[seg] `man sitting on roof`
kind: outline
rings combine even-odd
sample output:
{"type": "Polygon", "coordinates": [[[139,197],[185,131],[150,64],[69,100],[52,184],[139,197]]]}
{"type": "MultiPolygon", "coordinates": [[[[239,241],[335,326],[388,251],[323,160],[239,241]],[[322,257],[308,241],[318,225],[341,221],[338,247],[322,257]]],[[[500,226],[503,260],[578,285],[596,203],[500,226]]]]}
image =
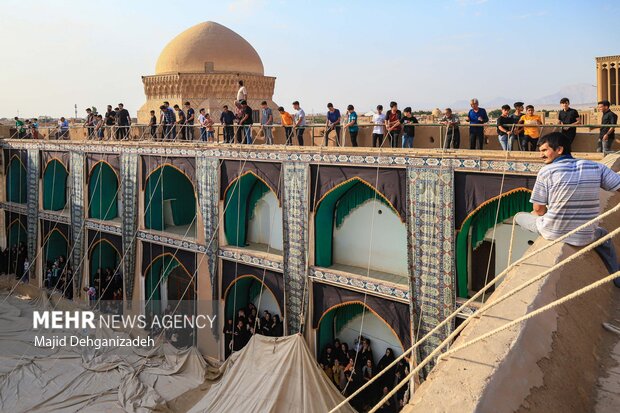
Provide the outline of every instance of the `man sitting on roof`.
{"type": "MultiPolygon", "coordinates": [[[[609,191],[620,191],[620,176],[604,165],[593,161],[572,158],[570,141],[563,133],[555,132],[539,138],[538,147],[545,164],[539,171],[530,201],[534,204],[532,214],[522,212],[515,215],[516,223],[524,228],[541,235],[546,239],[551,240],[557,239],[574,229],[596,218],[600,213],[599,188],[609,191]]],[[[595,223],[569,236],[563,242],[575,246],[586,246],[608,233],[595,223]]],[[[607,241],[594,249],[600,255],[611,274],[618,270],[617,256],[611,240],[607,241]]],[[[620,288],[620,277],[614,280],[614,284],[620,288]]]]}

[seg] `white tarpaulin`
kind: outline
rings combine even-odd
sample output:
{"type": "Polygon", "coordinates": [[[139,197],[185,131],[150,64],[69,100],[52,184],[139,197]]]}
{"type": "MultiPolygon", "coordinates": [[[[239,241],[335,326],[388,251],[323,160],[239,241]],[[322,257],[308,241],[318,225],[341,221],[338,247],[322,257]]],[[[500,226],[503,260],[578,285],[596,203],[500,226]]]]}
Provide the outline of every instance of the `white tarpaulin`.
{"type": "MultiPolygon", "coordinates": [[[[242,413],[269,412],[296,413],[300,412],[313,413],[325,413],[345,399],[319,368],[301,335],[296,335],[278,338],[254,335],[244,349],[232,356],[222,369],[226,369],[220,381],[210,387],[207,393],[189,412],[194,413],[204,412],[215,413],[224,413],[237,412],[242,413]]],[[[339,412],[355,412],[348,405],[339,412]]]]}
{"type": "MultiPolygon", "coordinates": [[[[166,402],[202,384],[210,370],[201,355],[193,348],[186,350],[178,350],[168,344],[159,344],[154,349],[142,352],[132,349],[122,352],[111,349],[95,351],[91,348],[78,347],[44,348],[34,346],[34,338],[38,331],[33,330],[32,309],[67,309],[72,303],[62,300],[58,305],[51,302],[46,293],[31,286],[20,286],[7,297],[8,289],[0,292],[0,412],[24,412],[149,412],[166,406],[166,402]]],[[[111,331],[97,330],[98,338],[110,335],[111,331]]]]}

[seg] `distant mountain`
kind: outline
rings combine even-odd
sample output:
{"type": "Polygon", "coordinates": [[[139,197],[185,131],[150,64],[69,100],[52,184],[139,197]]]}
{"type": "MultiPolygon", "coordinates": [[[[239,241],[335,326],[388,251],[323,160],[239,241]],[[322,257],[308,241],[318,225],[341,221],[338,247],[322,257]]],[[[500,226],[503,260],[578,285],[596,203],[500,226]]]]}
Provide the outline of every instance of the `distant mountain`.
{"type": "Polygon", "coordinates": [[[531,102],[534,104],[559,104],[560,99],[564,97],[568,97],[572,105],[579,105],[595,103],[596,101],[596,87],[590,84],[581,83],[579,84],[570,85],[563,87],[559,92],[536,99],[531,102]]]}
{"type": "MultiPolygon", "coordinates": [[[[492,99],[481,101],[481,106],[492,109],[501,107],[504,103],[511,105],[519,99],[522,99],[526,104],[543,105],[552,105],[559,106],[560,99],[567,96],[573,106],[593,104],[596,102],[596,87],[590,84],[581,83],[562,87],[558,92],[545,96],[534,99],[518,98],[496,97],[492,99]]],[[[469,100],[460,100],[452,103],[451,107],[455,110],[462,110],[470,108],[469,100]]]]}

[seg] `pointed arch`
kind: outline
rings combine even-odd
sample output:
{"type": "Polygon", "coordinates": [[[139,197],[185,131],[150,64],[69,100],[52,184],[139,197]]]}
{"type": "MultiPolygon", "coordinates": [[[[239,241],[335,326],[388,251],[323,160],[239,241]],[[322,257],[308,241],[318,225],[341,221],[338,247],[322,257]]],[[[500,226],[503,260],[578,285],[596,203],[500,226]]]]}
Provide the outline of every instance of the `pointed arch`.
{"type": "Polygon", "coordinates": [[[118,206],[119,178],[117,172],[107,161],[101,160],[94,164],[89,173],[88,198],[89,202],[88,209],[89,218],[104,220],[110,220],[119,216],[118,206]]]}
{"type": "Polygon", "coordinates": [[[346,180],[332,188],[321,197],[317,204],[315,211],[315,262],[317,266],[328,267],[333,265],[333,239],[334,229],[340,226],[349,214],[366,202],[375,199],[388,207],[403,221],[398,211],[386,197],[371,184],[357,176],[346,180]]]}
{"type": "Polygon", "coordinates": [[[121,255],[117,248],[108,239],[100,238],[91,245],[89,249],[89,259],[90,267],[89,269],[91,282],[94,286],[94,278],[99,268],[109,268],[116,269],[120,263],[121,255]]]}
{"type": "Polygon", "coordinates": [[[144,273],[144,287],[145,295],[144,299],[148,306],[145,311],[156,313],[163,311],[163,306],[171,296],[176,300],[193,300],[195,295],[195,279],[192,279],[192,275],[187,269],[172,253],[166,252],[155,257],[147,267],[144,273]],[[187,283],[184,287],[176,288],[171,292],[179,294],[171,294],[170,283],[171,278],[174,281],[185,281],[192,284],[185,290],[187,283]]]}
{"type": "MultiPolygon", "coordinates": [[[[316,337],[317,341],[317,353],[320,354],[326,346],[339,337],[345,327],[353,321],[365,311],[367,316],[372,315],[382,322],[383,326],[392,333],[391,341],[399,344],[399,349],[402,354],[404,348],[404,344],[398,334],[386,320],[370,306],[362,301],[356,300],[349,301],[337,304],[324,311],[318,323],[317,333],[316,337]]],[[[372,332],[366,328],[362,329],[361,323],[359,329],[366,338],[372,332]]],[[[368,319],[364,322],[368,326],[368,319]]],[[[373,346],[376,346],[376,342],[373,342],[373,346]]],[[[385,339],[384,335],[380,334],[385,339]]]]}
{"type": "Polygon", "coordinates": [[[42,243],[45,262],[49,262],[53,261],[62,255],[66,260],[68,255],[69,245],[69,241],[65,235],[58,228],[54,228],[47,234],[42,243]]]}
{"type": "Polygon", "coordinates": [[[9,162],[7,171],[6,182],[6,187],[7,201],[10,202],[24,204],[27,202],[27,170],[21,159],[18,155],[12,155],[9,162]]]}
{"type": "Polygon", "coordinates": [[[145,228],[163,230],[172,226],[188,225],[193,222],[196,215],[196,197],[195,188],[189,176],[175,166],[166,163],[153,170],[147,177],[145,182],[144,203],[145,212],[144,217],[145,228]]]}
{"type": "Polygon", "coordinates": [[[225,190],[224,195],[224,205],[226,206],[224,214],[224,230],[228,244],[231,245],[242,247],[247,245],[248,224],[253,216],[258,201],[267,193],[271,191],[278,200],[278,206],[281,207],[281,202],[277,195],[277,193],[267,182],[252,171],[248,171],[231,181],[225,190]]]}
{"type": "Polygon", "coordinates": [[[247,307],[249,303],[256,299],[261,293],[261,289],[264,298],[266,293],[271,295],[277,309],[277,314],[282,318],[283,310],[278,300],[275,292],[257,276],[252,274],[245,274],[237,277],[225,290],[223,296],[225,300],[225,313],[226,320],[230,319],[234,319],[236,313],[239,309],[247,307]]]}
{"type": "Polygon", "coordinates": [[[57,158],[52,158],[45,164],[43,175],[43,209],[48,210],[57,211],[61,210],[65,207],[67,200],[67,182],[69,174],[67,169],[63,162],[57,158]]]}
{"type": "Polygon", "coordinates": [[[497,224],[513,216],[519,212],[530,212],[534,208],[529,201],[532,190],[524,187],[520,187],[503,193],[499,195],[489,199],[481,204],[465,218],[456,237],[456,260],[458,291],[458,296],[464,298],[468,298],[468,281],[469,275],[467,258],[469,251],[477,248],[482,242],[488,230],[497,224]]]}
{"type": "Polygon", "coordinates": [[[7,228],[7,243],[8,247],[18,246],[21,242],[26,243],[27,239],[27,230],[19,218],[17,218],[10,222],[7,228]]]}

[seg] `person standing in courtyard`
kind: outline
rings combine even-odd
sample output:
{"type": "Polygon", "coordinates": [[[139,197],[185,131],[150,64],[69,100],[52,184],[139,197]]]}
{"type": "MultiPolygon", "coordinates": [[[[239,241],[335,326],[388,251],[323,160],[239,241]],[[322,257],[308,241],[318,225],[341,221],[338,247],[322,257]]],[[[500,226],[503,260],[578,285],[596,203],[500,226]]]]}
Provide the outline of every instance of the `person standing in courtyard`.
{"type": "Polygon", "coordinates": [[[261,117],[260,121],[262,130],[265,138],[265,142],[268,146],[273,144],[273,113],[271,108],[269,108],[266,101],[261,101],[261,117]]]}
{"type": "Polygon", "coordinates": [[[402,114],[398,107],[396,102],[392,101],[390,104],[390,110],[386,113],[385,122],[386,129],[389,140],[392,148],[397,148],[399,143],[399,138],[402,127],[401,122],[402,114]]]}
{"type": "Polygon", "coordinates": [[[444,149],[448,149],[451,147],[454,149],[459,149],[460,145],[460,136],[459,125],[460,121],[457,115],[453,113],[451,108],[446,108],[443,116],[440,120],[440,123],[446,126],[446,135],[444,143],[444,149]]]}
{"type": "Polygon", "coordinates": [[[126,140],[129,136],[131,122],[131,118],[129,113],[127,109],[125,109],[123,103],[119,103],[118,106],[119,109],[117,113],[118,124],[117,137],[118,140],[126,140]]]}
{"type": "Polygon", "coordinates": [[[372,122],[375,126],[373,128],[372,138],[373,144],[372,142],[373,147],[380,147],[383,145],[383,141],[385,134],[385,120],[386,116],[383,112],[383,105],[377,105],[375,114],[373,114],[372,122]]]}
{"type": "MultiPolygon", "coordinates": [[[[620,192],[620,175],[598,162],[572,158],[570,139],[558,131],[539,138],[538,149],[545,164],[538,173],[530,201],[533,205],[532,213],[522,212],[515,214],[515,220],[518,225],[549,240],[554,240],[599,216],[600,212],[600,189],[620,192]]],[[[607,232],[595,223],[562,240],[567,244],[579,247],[587,245],[604,236],[607,232]]],[[[609,240],[594,249],[601,257],[610,273],[618,270],[617,256],[612,242],[609,240]]],[[[615,286],[620,287],[620,277],[614,280],[615,286]]]]}
{"type": "Polygon", "coordinates": [[[414,125],[419,123],[417,119],[413,116],[411,107],[406,107],[403,112],[403,115],[400,122],[403,126],[402,148],[413,148],[413,143],[415,135],[415,127],[414,125]]]}
{"type": "Polygon", "coordinates": [[[186,101],[184,105],[185,107],[185,111],[187,119],[185,129],[185,134],[184,138],[187,140],[194,141],[194,132],[195,114],[195,110],[191,106],[189,101],[186,101]]]}
{"type": "Polygon", "coordinates": [[[341,120],[341,114],[339,110],[335,108],[331,102],[327,104],[328,111],[326,115],[326,128],[324,140],[324,146],[328,146],[328,139],[330,131],[334,131],[336,135],[336,146],[340,146],[341,120]]]}
{"type": "Polygon", "coordinates": [[[484,126],[472,126],[475,125],[483,125],[489,121],[487,113],[485,109],[480,107],[478,99],[474,98],[470,102],[471,109],[468,113],[468,118],[470,125],[469,135],[470,143],[470,149],[474,150],[478,149],[482,150],[484,142],[484,126]]]}
{"type": "Polygon", "coordinates": [[[283,107],[279,106],[278,110],[280,114],[282,126],[284,127],[285,135],[285,145],[291,145],[292,143],[293,127],[294,123],[293,118],[289,112],[285,111],[283,107]]]}
{"type": "Polygon", "coordinates": [[[506,104],[501,107],[501,114],[497,120],[497,129],[498,139],[501,146],[503,150],[507,151],[511,151],[514,138],[514,128],[507,125],[512,125],[514,119],[510,115],[510,106],[506,104]]]}
{"type": "MultiPolygon", "coordinates": [[[[570,107],[570,102],[568,98],[565,97],[560,100],[560,104],[562,109],[558,112],[558,120],[561,125],[579,125],[580,123],[579,113],[574,109],[570,107]]],[[[562,127],[562,133],[569,138],[571,145],[573,144],[576,134],[576,127],[562,127]]]]}
{"type": "Polygon", "coordinates": [[[248,95],[246,87],[245,88],[243,79],[238,81],[239,88],[237,92],[236,98],[236,102],[247,101],[248,95]]]}
{"type": "Polygon", "coordinates": [[[297,138],[299,146],[304,146],[304,135],[306,123],[306,118],[304,110],[300,106],[299,101],[294,101],[292,105],[295,110],[294,116],[294,126],[297,132],[297,138]]]}
{"type": "Polygon", "coordinates": [[[234,139],[234,128],[235,114],[231,111],[227,105],[224,105],[222,112],[220,116],[220,122],[223,126],[224,143],[233,143],[234,139]]]}
{"type": "MultiPolygon", "coordinates": [[[[540,135],[540,128],[532,126],[530,127],[524,126],[524,137],[521,143],[521,149],[524,151],[536,151],[537,146],[540,135]]],[[[519,121],[520,124],[529,125],[542,125],[542,120],[540,116],[535,114],[535,109],[533,105],[526,105],[526,114],[522,116],[519,121]]]]}
{"type": "MultiPolygon", "coordinates": [[[[599,139],[597,145],[597,152],[601,152],[606,153],[611,151],[613,143],[615,139],[615,127],[606,126],[600,128],[599,139]]],[[[616,125],[618,117],[614,112],[610,110],[610,102],[606,100],[598,101],[598,110],[602,112],[601,125],[616,125]]]]}
{"type": "Polygon", "coordinates": [[[358,122],[358,117],[353,105],[348,105],[347,110],[347,122],[344,126],[347,128],[350,135],[351,143],[352,147],[358,147],[357,136],[359,131],[358,122]]]}

